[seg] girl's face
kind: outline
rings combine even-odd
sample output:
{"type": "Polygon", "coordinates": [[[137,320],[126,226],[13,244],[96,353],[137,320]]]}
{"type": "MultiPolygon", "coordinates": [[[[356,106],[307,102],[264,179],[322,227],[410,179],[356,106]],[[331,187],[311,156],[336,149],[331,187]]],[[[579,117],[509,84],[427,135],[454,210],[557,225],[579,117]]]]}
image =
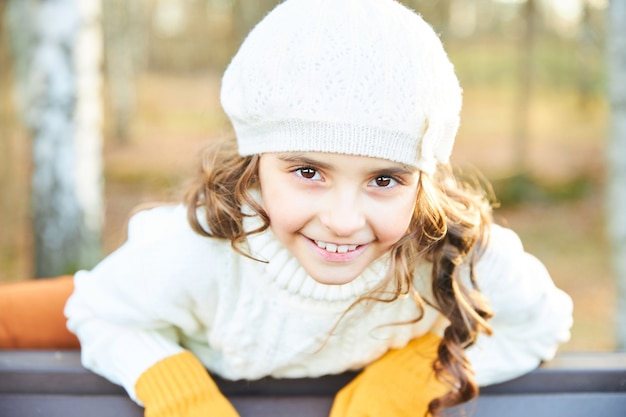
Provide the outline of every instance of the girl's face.
{"type": "Polygon", "coordinates": [[[385,253],[405,234],[411,220],[416,200],[419,175],[417,169],[383,159],[328,153],[305,152],[265,153],[260,158],[259,175],[264,208],[269,216],[271,228],[277,238],[301,264],[312,278],[323,284],[345,284],[355,279],[375,260],[385,253]]]}

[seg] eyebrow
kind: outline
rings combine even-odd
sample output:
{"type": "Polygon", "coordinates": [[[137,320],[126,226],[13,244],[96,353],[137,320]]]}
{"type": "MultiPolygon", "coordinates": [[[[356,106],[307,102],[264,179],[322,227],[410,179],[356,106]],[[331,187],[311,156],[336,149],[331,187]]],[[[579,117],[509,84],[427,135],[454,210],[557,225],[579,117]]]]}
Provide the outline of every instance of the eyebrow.
{"type": "Polygon", "coordinates": [[[283,153],[277,154],[277,158],[285,162],[291,163],[295,163],[305,165],[309,165],[324,169],[331,169],[332,165],[319,160],[307,157],[302,154],[298,153],[291,152],[289,153],[283,153]]]}
{"type": "MultiPolygon", "coordinates": [[[[307,165],[322,169],[332,169],[332,165],[319,160],[310,158],[301,153],[293,152],[281,153],[277,154],[277,158],[285,162],[307,165]]],[[[369,175],[384,174],[394,176],[410,175],[416,172],[419,169],[408,165],[401,164],[391,161],[388,162],[393,165],[385,167],[377,168],[370,171],[369,175]]]]}

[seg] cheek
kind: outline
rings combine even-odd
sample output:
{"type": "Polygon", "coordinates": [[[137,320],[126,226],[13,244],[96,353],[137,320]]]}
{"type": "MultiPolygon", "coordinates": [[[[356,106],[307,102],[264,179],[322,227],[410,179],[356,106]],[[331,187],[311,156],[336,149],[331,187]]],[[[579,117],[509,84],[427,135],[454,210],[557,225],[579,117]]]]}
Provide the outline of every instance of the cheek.
{"type": "Polygon", "coordinates": [[[392,210],[378,222],[378,232],[377,234],[380,241],[390,246],[394,244],[404,236],[412,220],[415,207],[415,199],[408,199],[403,201],[394,206],[392,210]]]}
{"type": "Polygon", "coordinates": [[[302,227],[304,213],[301,206],[300,201],[287,191],[286,188],[276,187],[267,187],[262,192],[263,206],[269,218],[271,227],[276,235],[282,235],[283,233],[295,231],[302,227]]]}

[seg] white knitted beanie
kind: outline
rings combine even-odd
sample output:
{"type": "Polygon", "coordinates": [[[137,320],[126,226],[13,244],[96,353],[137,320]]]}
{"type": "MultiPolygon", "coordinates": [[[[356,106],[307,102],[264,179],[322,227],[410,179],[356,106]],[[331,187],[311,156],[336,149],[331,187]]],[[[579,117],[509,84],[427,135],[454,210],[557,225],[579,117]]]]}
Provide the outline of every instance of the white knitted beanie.
{"type": "Polygon", "coordinates": [[[461,90],[452,65],[434,31],[421,17],[394,0],[287,0],[270,12],[249,34],[224,74],[221,95],[222,104],[234,127],[240,154],[245,156],[267,152],[329,152],[382,158],[413,166],[432,174],[439,162],[448,163],[458,126],[461,103],[461,90]]]}

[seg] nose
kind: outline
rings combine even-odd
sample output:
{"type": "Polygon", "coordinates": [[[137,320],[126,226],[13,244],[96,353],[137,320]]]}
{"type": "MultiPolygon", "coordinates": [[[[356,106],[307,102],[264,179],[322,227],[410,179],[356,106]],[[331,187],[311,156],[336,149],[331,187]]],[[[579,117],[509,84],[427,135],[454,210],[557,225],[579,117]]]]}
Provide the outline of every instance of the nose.
{"type": "Polygon", "coordinates": [[[330,193],[320,201],[321,207],[319,217],[322,225],[332,232],[336,237],[350,237],[365,226],[366,220],[363,203],[359,198],[357,193],[351,192],[347,190],[339,189],[330,193]]]}

